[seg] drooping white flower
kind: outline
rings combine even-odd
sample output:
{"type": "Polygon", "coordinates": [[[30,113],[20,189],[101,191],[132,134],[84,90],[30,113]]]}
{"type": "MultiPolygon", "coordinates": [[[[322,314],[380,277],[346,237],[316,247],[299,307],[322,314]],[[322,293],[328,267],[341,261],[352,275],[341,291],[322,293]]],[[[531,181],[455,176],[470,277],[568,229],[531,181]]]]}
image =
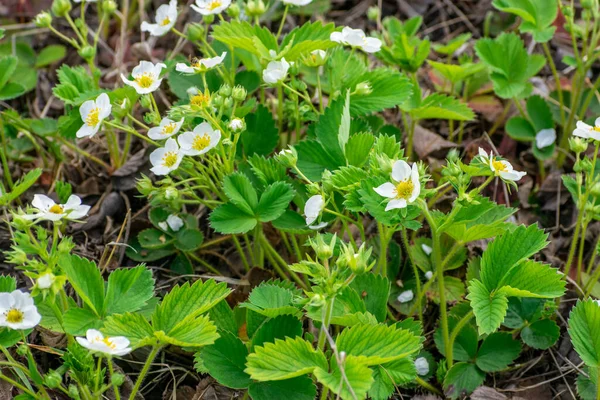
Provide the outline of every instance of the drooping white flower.
{"type": "Polygon", "coordinates": [[[432,252],[433,251],[432,247],[428,246],[428,245],[423,243],[422,245],[421,243],[421,247],[424,253],[429,256],[432,252]]]}
{"type": "Polygon", "coordinates": [[[415,367],[418,375],[423,376],[427,375],[428,374],[430,369],[429,366],[428,360],[424,357],[418,357],[414,362],[415,367]]]}
{"type": "Polygon", "coordinates": [[[508,161],[502,160],[496,160],[492,153],[488,154],[486,151],[479,147],[479,155],[484,163],[488,163],[490,168],[494,175],[508,181],[519,181],[522,177],[526,175],[526,172],[515,171],[512,166],[508,161]]]}
{"type": "Polygon", "coordinates": [[[550,146],[554,144],[556,139],[556,133],[555,129],[552,128],[548,129],[544,129],[540,131],[536,134],[535,141],[537,148],[542,149],[550,146]]]}
{"type": "Polygon", "coordinates": [[[386,182],[373,190],[380,195],[391,199],[386,206],[385,211],[400,208],[405,208],[410,203],[414,202],[419,196],[421,188],[417,164],[413,162],[412,169],[403,159],[395,162],[392,168],[391,177],[394,183],[386,182]]]}
{"type": "Polygon", "coordinates": [[[263,71],[263,79],[266,83],[273,84],[283,81],[286,77],[291,64],[286,61],[284,57],[279,61],[271,61],[263,71]]]}
{"type": "Polygon", "coordinates": [[[95,135],[99,130],[104,119],[110,116],[112,108],[109,97],[106,93],[102,93],[94,100],[89,100],[84,102],[79,109],[81,117],[84,123],[82,127],[77,131],[76,136],[77,138],[90,137],[95,135]]]}
{"type": "Polygon", "coordinates": [[[398,302],[402,303],[406,303],[411,301],[414,297],[414,294],[412,290],[407,290],[400,293],[400,294],[397,298],[398,302]]]}
{"type": "Polygon", "coordinates": [[[180,230],[184,225],[184,221],[179,217],[176,215],[172,214],[167,217],[166,221],[161,222],[158,224],[160,228],[164,230],[165,232],[170,227],[172,231],[176,232],[180,230]]]}
{"type": "Polygon", "coordinates": [[[234,119],[230,121],[228,127],[232,130],[230,131],[237,132],[241,131],[244,129],[245,125],[244,121],[239,118],[234,118],[234,119]]]}
{"type": "Polygon", "coordinates": [[[427,271],[425,274],[425,278],[428,280],[430,280],[433,276],[433,272],[431,271],[427,271]]]}
{"type": "Polygon", "coordinates": [[[168,118],[163,118],[160,123],[158,127],[154,127],[148,130],[148,137],[154,140],[164,140],[178,133],[180,129],[183,124],[184,120],[183,118],[177,122],[172,120],[168,118]]]}
{"type": "Polygon", "coordinates": [[[315,224],[314,223],[321,214],[323,209],[324,209],[325,203],[322,195],[314,195],[309,198],[305,204],[304,210],[304,214],[306,223],[310,229],[317,230],[327,226],[327,222],[322,222],[315,224]]]}
{"type": "Polygon", "coordinates": [[[47,289],[51,287],[54,282],[56,278],[54,274],[51,272],[46,272],[38,277],[36,281],[36,286],[40,289],[47,289]]]}
{"type": "Polygon", "coordinates": [[[150,170],[157,175],[166,175],[177,169],[184,155],[181,151],[175,139],[169,138],[165,143],[164,147],[154,150],[150,155],[150,161],[153,166],[150,170]]]}
{"type": "Polygon", "coordinates": [[[576,129],[573,131],[573,135],[584,138],[589,138],[600,141],[600,117],[595,120],[594,126],[589,125],[582,121],[578,121],[576,125],[576,129]]]}
{"type": "Polygon", "coordinates": [[[94,352],[98,352],[112,356],[122,356],[131,352],[130,342],[127,338],[122,336],[110,337],[105,337],[100,331],[93,329],[88,329],[86,333],[86,338],[76,337],[77,342],[82,346],[94,352]]]}
{"type": "Polygon", "coordinates": [[[287,5],[300,6],[304,6],[309,4],[314,0],[283,0],[283,3],[287,5]]]}
{"type": "Polygon", "coordinates": [[[193,132],[185,132],[178,137],[178,141],[181,148],[182,153],[186,155],[193,156],[204,154],[213,148],[218,144],[221,137],[221,133],[220,130],[213,130],[212,126],[207,122],[203,122],[194,128],[193,132]]]}
{"type": "Polygon", "coordinates": [[[353,29],[345,26],[341,32],[332,32],[330,35],[330,40],[339,43],[360,49],[365,52],[370,53],[374,53],[380,51],[382,44],[381,40],[371,37],[367,37],[362,29],[353,29]]]}
{"type": "Polygon", "coordinates": [[[220,56],[216,56],[211,58],[193,59],[190,65],[183,63],[176,63],[176,71],[187,74],[194,74],[198,73],[205,72],[221,64],[225,58],[228,52],[223,52],[220,56]]]}
{"type": "Polygon", "coordinates": [[[38,325],[41,320],[41,316],[38,311],[30,294],[19,290],[9,292],[0,293],[0,326],[16,330],[23,330],[30,329],[38,325]]]}
{"type": "Polygon", "coordinates": [[[129,80],[121,73],[121,77],[124,83],[135,88],[136,92],[139,94],[147,94],[153,92],[158,89],[162,81],[160,76],[162,69],[166,68],[165,63],[157,63],[156,65],[148,61],[141,61],[132,71],[133,80],[129,80]]]}
{"type": "Polygon", "coordinates": [[[230,6],[232,0],[196,0],[194,4],[190,7],[202,15],[210,15],[219,14],[230,6]]]}
{"type": "Polygon", "coordinates": [[[81,199],[75,195],[70,196],[65,204],[57,204],[52,199],[47,196],[39,194],[35,194],[31,206],[38,211],[36,213],[24,215],[23,217],[30,220],[39,219],[43,220],[56,221],[60,220],[64,218],[68,220],[77,220],[86,216],[91,207],[87,205],[83,205],[81,199]]]}
{"type": "Polygon", "coordinates": [[[156,11],[155,22],[154,24],[148,23],[147,21],[143,21],[141,25],[141,30],[149,32],[153,36],[162,36],[168,32],[169,32],[176,22],[177,18],[177,0],[171,0],[168,4],[164,4],[158,7],[156,11]]]}

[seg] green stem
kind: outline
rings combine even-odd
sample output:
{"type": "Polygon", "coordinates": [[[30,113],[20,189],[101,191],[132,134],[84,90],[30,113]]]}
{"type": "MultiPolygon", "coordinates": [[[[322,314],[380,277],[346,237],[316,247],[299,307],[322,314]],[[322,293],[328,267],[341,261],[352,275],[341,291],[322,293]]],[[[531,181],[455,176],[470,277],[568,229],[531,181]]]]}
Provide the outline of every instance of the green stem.
{"type": "Polygon", "coordinates": [[[280,36],[287,17],[288,12],[289,8],[289,5],[286,5],[284,11],[280,24],[279,28],[277,32],[276,39],[278,40],[280,36]]]}
{"type": "Polygon", "coordinates": [[[580,237],[579,249],[578,254],[578,258],[577,271],[576,282],[581,283],[581,277],[583,261],[584,254],[585,240],[587,229],[589,222],[588,220],[587,220],[583,222],[583,225],[580,237]]]}
{"type": "Polygon", "coordinates": [[[387,276],[387,253],[389,241],[387,229],[384,225],[378,222],[377,224],[378,228],[380,243],[380,248],[379,257],[377,265],[377,273],[384,276],[387,276]]]}
{"type": "Polygon", "coordinates": [[[154,345],[143,367],[129,396],[129,400],[134,400],[140,388],[143,381],[151,366],[151,365],[161,348],[159,345],[154,345]]]}
{"type": "Polygon", "coordinates": [[[448,365],[448,369],[452,367],[453,361],[453,345],[459,333],[474,316],[472,309],[460,320],[454,328],[449,339],[449,347],[445,348],[446,357],[448,365]]]}
{"type": "Polygon", "coordinates": [[[416,284],[416,292],[417,298],[416,300],[418,313],[420,322],[423,323],[423,316],[421,304],[421,281],[418,268],[413,260],[412,255],[410,251],[409,242],[407,233],[406,228],[403,228],[401,232],[403,244],[407,255],[408,255],[409,261],[412,267],[415,278],[416,284]]]}
{"type": "Polygon", "coordinates": [[[574,233],[572,238],[571,245],[569,251],[567,260],[565,266],[564,273],[568,278],[571,267],[577,246],[578,241],[579,239],[579,235],[582,223],[583,214],[583,210],[579,210],[574,233]]]}
{"type": "Polygon", "coordinates": [[[542,46],[547,59],[555,81],[556,89],[558,93],[558,97],[560,109],[561,127],[565,128],[565,118],[566,120],[564,109],[564,101],[561,82],[560,83],[560,78],[555,64],[548,45],[545,41],[542,46]]]}
{"type": "Polygon", "coordinates": [[[114,367],[111,359],[107,359],[107,361],[109,372],[110,379],[113,386],[114,393],[115,395],[115,400],[120,400],[120,396],[119,389],[117,385],[113,383],[114,367]]]}
{"type": "Polygon", "coordinates": [[[246,255],[239,241],[236,236],[237,235],[231,235],[231,237],[239,254],[246,271],[250,271],[250,266],[247,259],[246,255]]]}
{"type": "Polygon", "coordinates": [[[442,393],[436,388],[429,383],[425,381],[421,378],[420,377],[416,377],[416,379],[415,379],[418,384],[429,391],[441,396],[444,393],[442,393]]]}
{"type": "Polygon", "coordinates": [[[333,308],[335,300],[335,297],[327,300],[325,307],[324,317],[318,339],[318,348],[324,351],[326,340],[326,332],[329,328],[330,322],[333,312],[333,308]]]}

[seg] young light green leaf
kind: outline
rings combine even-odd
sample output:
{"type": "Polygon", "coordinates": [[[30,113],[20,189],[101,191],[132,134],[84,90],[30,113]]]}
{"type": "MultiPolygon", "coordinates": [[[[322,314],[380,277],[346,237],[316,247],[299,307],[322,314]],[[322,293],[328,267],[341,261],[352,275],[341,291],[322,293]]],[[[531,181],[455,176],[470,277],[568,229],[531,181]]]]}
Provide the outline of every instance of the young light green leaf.
{"type": "Polygon", "coordinates": [[[223,185],[223,190],[231,202],[237,207],[248,214],[253,215],[258,203],[258,196],[251,182],[247,176],[239,171],[224,178],[223,185]]]}
{"type": "Polygon", "coordinates": [[[193,314],[183,320],[172,329],[167,332],[155,329],[154,335],[162,342],[181,347],[200,347],[213,344],[219,337],[216,326],[210,320],[208,316],[195,316],[193,314]]]}
{"type": "Polygon", "coordinates": [[[16,288],[17,283],[15,278],[11,276],[7,275],[1,275],[0,278],[0,292],[11,292],[17,289],[16,288]]]}
{"type": "Polygon", "coordinates": [[[364,399],[373,382],[372,371],[364,362],[365,357],[346,356],[341,367],[337,363],[334,356],[331,361],[331,372],[321,368],[315,369],[314,374],[318,381],[335,393],[344,400],[364,399]]]}
{"type": "Polygon", "coordinates": [[[113,271],[108,278],[108,284],[106,289],[105,306],[106,314],[118,314],[126,312],[133,312],[137,311],[146,305],[148,300],[154,295],[154,282],[151,271],[144,266],[142,265],[133,268],[123,268],[113,271]]]}
{"type": "Polygon", "coordinates": [[[500,292],[491,293],[480,280],[472,280],[469,285],[467,299],[471,300],[471,306],[475,315],[480,334],[488,334],[497,330],[503,322],[508,306],[508,300],[505,294],[500,292]]]}
{"type": "Polygon", "coordinates": [[[102,329],[101,329],[103,333],[109,336],[123,336],[129,339],[133,348],[141,347],[150,343],[155,332],[146,319],[139,313],[126,313],[109,316],[106,320],[102,329]]]}
{"type": "Polygon", "coordinates": [[[556,1],[534,0],[494,0],[492,3],[498,10],[514,14],[522,18],[520,28],[521,32],[532,34],[535,41],[541,43],[549,41],[554,34],[556,27],[552,25],[557,17],[558,11],[558,5],[556,1]]]}

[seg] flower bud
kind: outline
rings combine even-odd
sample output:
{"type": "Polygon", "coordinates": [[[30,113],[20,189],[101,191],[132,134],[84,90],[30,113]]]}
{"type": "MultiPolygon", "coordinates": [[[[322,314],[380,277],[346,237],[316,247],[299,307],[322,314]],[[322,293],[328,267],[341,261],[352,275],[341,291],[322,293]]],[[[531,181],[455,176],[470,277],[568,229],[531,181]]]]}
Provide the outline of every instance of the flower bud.
{"type": "Polygon", "coordinates": [[[150,109],[152,108],[152,101],[149,95],[142,95],[140,98],[140,103],[142,106],[142,107],[150,109]]]}
{"type": "Polygon", "coordinates": [[[326,260],[332,257],[335,247],[337,236],[334,234],[329,242],[330,243],[326,243],[324,235],[318,234],[313,239],[309,239],[309,243],[315,252],[317,257],[322,260],[326,260]]]}
{"type": "Polygon", "coordinates": [[[54,0],[51,7],[52,12],[55,16],[59,17],[63,17],[69,13],[72,7],[70,0],[54,0]]]}
{"type": "Polygon", "coordinates": [[[217,94],[212,98],[212,103],[213,103],[215,107],[221,107],[224,103],[224,99],[221,95],[217,94]]]}
{"type": "Polygon", "coordinates": [[[43,377],[44,385],[50,388],[57,388],[62,382],[62,377],[58,372],[51,370],[43,377]]]}
{"type": "Polygon", "coordinates": [[[590,194],[594,197],[600,197],[600,183],[597,183],[593,185],[590,190],[590,194]]]}
{"type": "Polygon", "coordinates": [[[179,191],[173,187],[169,187],[165,189],[165,198],[168,200],[175,200],[179,198],[179,191]]]}
{"type": "Polygon", "coordinates": [[[590,173],[592,169],[592,164],[590,160],[586,158],[579,161],[581,161],[581,167],[582,171],[587,172],[585,173],[590,173]]]}
{"type": "Polygon", "coordinates": [[[102,5],[103,12],[109,15],[111,15],[116,11],[118,6],[114,0],[105,0],[102,5]]]}
{"type": "Polygon", "coordinates": [[[564,6],[566,7],[562,7],[562,12],[565,17],[573,17],[573,9],[569,6],[564,6]]]}
{"type": "Polygon", "coordinates": [[[223,105],[225,109],[231,109],[233,106],[233,99],[229,97],[225,98],[224,97],[223,105]]]}
{"type": "Polygon", "coordinates": [[[367,11],[367,18],[371,21],[375,21],[379,19],[380,14],[380,10],[378,7],[374,6],[370,7],[369,7],[367,11]]]}
{"type": "Polygon", "coordinates": [[[22,344],[17,347],[17,354],[19,354],[21,356],[25,356],[28,354],[29,350],[28,346],[26,344],[22,344]]]}
{"type": "Polygon", "coordinates": [[[234,19],[238,18],[241,12],[240,6],[236,3],[233,3],[227,8],[226,13],[226,14],[230,17],[234,19]]]}
{"type": "Polygon", "coordinates": [[[203,25],[198,23],[193,23],[188,26],[187,31],[187,36],[189,40],[193,42],[195,41],[199,41],[204,38],[204,35],[205,29],[203,25]]]}
{"type": "Polygon", "coordinates": [[[582,153],[586,151],[588,147],[588,143],[584,139],[577,137],[573,137],[569,138],[569,144],[571,151],[572,151],[576,153],[582,153]]]}
{"type": "Polygon", "coordinates": [[[95,57],[96,53],[96,49],[91,46],[83,46],[78,52],[78,53],[83,59],[87,60],[91,60],[95,57]]]}
{"type": "Polygon", "coordinates": [[[147,197],[148,196],[155,190],[152,182],[150,178],[144,175],[142,175],[142,179],[138,179],[136,186],[139,192],[143,195],[147,197]]]}
{"type": "Polygon", "coordinates": [[[207,24],[211,24],[213,23],[215,18],[214,14],[211,14],[207,15],[203,15],[202,20],[207,24]]]}
{"type": "Polygon", "coordinates": [[[293,168],[296,164],[298,160],[298,158],[297,151],[292,147],[287,148],[289,149],[284,149],[279,152],[277,156],[278,156],[279,163],[280,162],[287,168],[293,168]]]}
{"type": "Polygon", "coordinates": [[[36,25],[37,26],[41,28],[46,28],[51,26],[52,22],[52,17],[50,13],[46,12],[41,12],[35,17],[34,21],[36,25]]]}
{"type": "Polygon", "coordinates": [[[358,95],[368,95],[372,93],[372,87],[368,81],[366,81],[357,84],[354,93],[358,95]]]}
{"type": "Polygon", "coordinates": [[[313,293],[309,301],[309,305],[315,307],[320,307],[325,305],[326,304],[326,300],[324,296],[320,294],[316,293],[313,293]]]}
{"type": "Polygon", "coordinates": [[[250,18],[259,17],[265,13],[266,9],[265,3],[261,0],[249,0],[246,4],[246,10],[245,8],[246,13],[250,18]]]}
{"type": "Polygon", "coordinates": [[[233,89],[232,92],[232,97],[235,101],[240,102],[244,101],[246,99],[247,95],[247,91],[244,87],[240,85],[236,85],[233,89]]]}
{"type": "Polygon", "coordinates": [[[307,89],[307,87],[306,83],[300,80],[294,80],[291,82],[291,86],[296,90],[300,92],[301,92],[307,89]]]}
{"type": "Polygon", "coordinates": [[[232,89],[230,85],[228,84],[223,84],[218,91],[219,94],[224,97],[228,97],[231,96],[232,92],[232,89]]]}
{"type": "Polygon", "coordinates": [[[68,388],[69,397],[73,399],[80,399],[80,395],[77,386],[70,384],[68,388]]]}
{"type": "Polygon", "coordinates": [[[125,377],[123,374],[119,373],[114,373],[112,376],[111,383],[115,386],[122,386],[125,381],[125,377]]]}
{"type": "Polygon", "coordinates": [[[234,118],[229,122],[228,126],[229,128],[232,132],[237,133],[244,131],[246,129],[246,125],[244,120],[239,118],[234,118]]]}
{"type": "Polygon", "coordinates": [[[309,67],[316,67],[321,66],[325,64],[327,60],[327,53],[323,50],[318,49],[313,51],[307,56],[303,58],[303,63],[309,67]]]}
{"type": "Polygon", "coordinates": [[[45,290],[50,288],[54,282],[56,278],[54,274],[51,272],[47,272],[43,274],[42,274],[37,278],[36,285],[39,289],[45,290]]]}

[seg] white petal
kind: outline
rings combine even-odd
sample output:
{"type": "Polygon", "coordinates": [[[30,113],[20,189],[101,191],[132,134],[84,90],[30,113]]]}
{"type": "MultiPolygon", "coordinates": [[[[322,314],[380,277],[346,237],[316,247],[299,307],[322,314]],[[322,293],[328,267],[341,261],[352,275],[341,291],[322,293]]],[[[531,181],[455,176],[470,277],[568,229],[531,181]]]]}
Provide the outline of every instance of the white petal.
{"type": "Polygon", "coordinates": [[[396,186],[389,182],[387,182],[373,189],[375,192],[384,197],[389,198],[395,198],[397,194],[396,187],[396,186]]]}
{"type": "Polygon", "coordinates": [[[363,51],[364,51],[368,53],[373,53],[377,52],[381,50],[382,42],[377,38],[371,38],[371,37],[365,39],[365,43],[362,47],[363,51]]]}
{"type": "Polygon", "coordinates": [[[411,181],[413,185],[413,191],[410,197],[409,198],[409,202],[414,202],[418,197],[420,195],[421,187],[418,170],[418,167],[416,163],[413,163],[412,169],[411,172],[411,181]]]}
{"type": "Polygon", "coordinates": [[[499,174],[502,179],[510,181],[519,181],[522,177],[526,175],[526,172],[514,171],[512,171],[504,172],[503,171],[499,174]]]}
{"type": "Polygon", "coordinates": [[[169,215],[166,221],[169,227],[175,232],[179,231],[184,225],[184,221],[179,217],[175,215],[169,215]]]}
{"type": "Polygon", "coordinates": [[[404,199],[393,199],[391,200],[390,200],[385,209],[385,211],[388,211],[393,209],[397,209],[406,208],[407,206],[407,201],[404,199]]]}
{"type": "Polygon", "coordinates": [[[428,360],[424,357],[420,357],[415,360],[414,364],[418,375],[423,376],[428,374],[430,370],[428,360]]]}
{"type": "Polygon", "coordinates": [[[403,303],[409,302],[414,299],[414,294],[412,290],[405,290],[407,291],[403,291],[397,298],[398,302],[403,303]]]}
{"type": "Polygon", "coordinates": [[[33,199],[32,202],[32,206],[41,211],[47,211],[53,206],[56,204],[51,198],[45,195],[40,194],[36,194],[33,199]]]}
{"type": "Polygon", "coordinates": [[[332,32],[330,35],[330,40],[334,42],[341,43],[342,43],[343,39],[342,33],[340,32],[332,32]]]}
{"type": "Polygon", "coordinates": [[[309,225],[308,228],[312,230],[319,230],[327,226],[329,224],[326,222],[320,222],[320,223],[313,225],[309,225]]]}
{"type": "Polygon", "coordinates": [[[91,137],[95,135],[99,130],[100,126],[100,124],[99,124],[94,127],[84,124],[76,133],[76,137],[78,138],[91,137]]]}
{"type": "Polygon", "coordinates": [[[432,247],[429,246],[425,244],[422,244],[421,247],[425,254],[429,256],[432,252],[433,251],[432,247]]]}
{"type": "Polygon", "coordinates": [[[555,129],[544,129],[537,133],[535,138],[536,146],[540,149],[550,146],[554,144],[556,139],[556,133],[555,129]]]}
{"type": "Polygon", "coordinates": [[[392,171],[392,177],[396,182],[400,182],[405,180],[409,178],[411,174],[411,168],[408,163],[402,160],[398,160],[393,164],[392,171]]]}

